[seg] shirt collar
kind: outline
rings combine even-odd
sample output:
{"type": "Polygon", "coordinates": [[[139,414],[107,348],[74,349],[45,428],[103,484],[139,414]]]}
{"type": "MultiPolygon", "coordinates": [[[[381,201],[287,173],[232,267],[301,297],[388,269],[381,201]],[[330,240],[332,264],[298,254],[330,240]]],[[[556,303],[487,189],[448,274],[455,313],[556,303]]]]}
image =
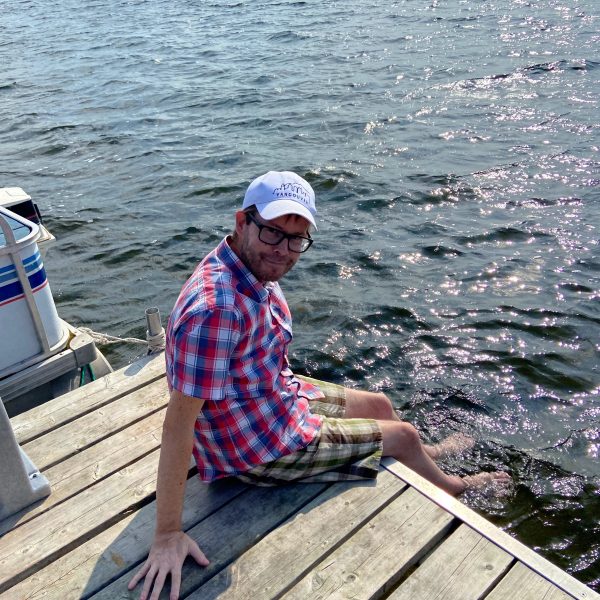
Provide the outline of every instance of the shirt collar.
{"type": "Polygon", "coordinates": [[[233,274],[233,282],[239,292],[259,302],[267,301],[269,296],[269,288],[274,285],[269,282],[263,285],[250,271],[241,260],[231,247],[228,239],[226,236],[216,248],[216,253],[219,259],[223,261],[233,274]]]}

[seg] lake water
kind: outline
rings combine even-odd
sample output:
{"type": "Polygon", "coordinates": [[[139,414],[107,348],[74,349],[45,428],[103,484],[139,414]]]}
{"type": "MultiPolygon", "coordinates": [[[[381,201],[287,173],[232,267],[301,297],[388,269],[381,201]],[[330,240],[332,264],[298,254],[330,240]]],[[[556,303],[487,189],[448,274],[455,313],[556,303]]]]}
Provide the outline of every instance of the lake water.
{"type": "MultiPolygon", "coordinates": [[[[37,200],[57,241],[48,252],[46,266],[60,315],[68,321],[114,335],[144,337],[144,308],[157,305],[166,319],[182,284],[199,259],[227,234],[249,180],[269,169],[292,169],[310,181],[317,193],[320,222],[315,244],[282,283],[294,316],[295,338],[291,359],[297,371],[353,386],[385,391],[428,440],[435,441],[454,431],[465,431],[479,440],[473,454],[446,466],[455,473],[503,467],[515,477],[515,494],[505,501],[471,498],[470,503],[500,526],[588,584],[600,590],[600,171],[599,167],[600,11],[596,0],[438,0],[185,2],[104,0],[14,1],[0,9],[0,186],[21,186],[37,200]]],[[[122,345],[105,350],[115,368],[139,356],[140,346],[122,345]]]]}

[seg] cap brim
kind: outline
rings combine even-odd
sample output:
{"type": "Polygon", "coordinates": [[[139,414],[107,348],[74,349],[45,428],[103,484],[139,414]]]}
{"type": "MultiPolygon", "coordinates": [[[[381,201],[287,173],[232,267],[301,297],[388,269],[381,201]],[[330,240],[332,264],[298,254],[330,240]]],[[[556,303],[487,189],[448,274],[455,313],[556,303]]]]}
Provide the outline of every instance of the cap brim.
{"type": "Polygon", "coordinates": [[[261,206],[260,203],[256,205],[259,213],[262,218],[266,220],[272,220],[284,215],[295,214],[301,216],[311,223],[316,231],[317,228],[314,217],[310,211],[302,205],[295,201],[281,199],[283,200],[272,201],[266,205],[261,206]]]}

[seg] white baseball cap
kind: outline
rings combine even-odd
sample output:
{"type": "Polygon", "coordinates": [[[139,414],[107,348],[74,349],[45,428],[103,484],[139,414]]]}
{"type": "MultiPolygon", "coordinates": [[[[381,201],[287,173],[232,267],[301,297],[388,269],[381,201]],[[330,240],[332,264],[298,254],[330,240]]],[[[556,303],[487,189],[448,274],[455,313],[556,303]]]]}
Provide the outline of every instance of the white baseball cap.
{"type": "Polygon", "coordinates": [[[296,214],[305,218],[316,228],[315,216],[317,212],[315,205],[315,193],[309,183],[295,173],[288,171],[278,172],[274,170],[269,172],[253,180],[246,191],[244,198],[242,209],[255,205],[261,217],[266,220],[271,220],[287,214],[296,214]]]}

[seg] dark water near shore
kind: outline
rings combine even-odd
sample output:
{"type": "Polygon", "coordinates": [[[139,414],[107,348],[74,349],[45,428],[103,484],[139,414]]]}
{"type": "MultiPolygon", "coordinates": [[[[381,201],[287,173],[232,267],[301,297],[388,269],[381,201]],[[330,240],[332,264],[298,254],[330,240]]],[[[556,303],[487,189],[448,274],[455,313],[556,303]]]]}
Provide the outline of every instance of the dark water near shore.
{"type": "MultiPolygon", "coordinates": [[[[60,1],[54,5],[34,0],[3,3],[0,13],[0,186],[22,186],[39,204],[57,241],[47,254],[46,266],[60,315],[71,323],[120,336],[144,337],[143,309],[157,304],[166,318],[183,282],[198,260],[228,232],[248,181],[268,169],[294,169],[308,179],[316,190],[321,223],[314,246],[282,284],[296,320],[292,362],[298,371],[353,386],[385,391],[430,441],[461,430],[478,438],[476,449],[464,462],[447,465],[450,470],[508,469],[516,481],[514,496],[503,502],[472,498],[472,505],[527,544],[596,589],[600,589],[600,325],[599,12],[596,0],[375,1],[271,2],[60,1]]],[[[139,346],[123,345],[105,352],[116,368],[139,355],[139,346]]]]}

